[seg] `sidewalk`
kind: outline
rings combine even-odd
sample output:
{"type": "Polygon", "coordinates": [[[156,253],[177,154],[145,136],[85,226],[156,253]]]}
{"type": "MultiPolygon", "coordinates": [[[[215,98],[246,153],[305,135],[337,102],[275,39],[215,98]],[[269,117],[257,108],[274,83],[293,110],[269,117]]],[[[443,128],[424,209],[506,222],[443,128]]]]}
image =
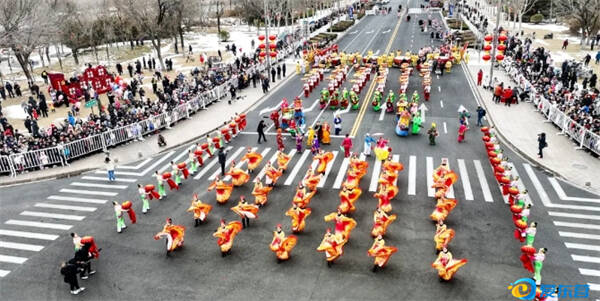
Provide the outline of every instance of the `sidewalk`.
{"type": "MultiPolygon", "coordinates": [[[[492,102],[492,91],[484,89],[478,85],[475,92],[481,96],[479,101],[487,112],[486,117],[491,125],[495,126],[504,143],[508,143],[513,150],[544,169],[580,187],[595,193],[600,193],[600,179],[598,179],[598,170],[600,166],[600,160],[591,156],[588,152],[581,150],[576,150],[577,145],[566,136],[558,135],[560,131],[551,123],[546,122],[546,118],[530,103],[520,103],[509,107],[492,102]],[[537,155],[538,149],[537,134],[542,132],[546,133],[548,147],[544,149],[544,159],[539,159],[537,155]]],[[[476,75],[480,68],[484,71],[484,78],[489,72],[489,64],[479,60],[477,51],[469,50],[471,59],[466,69],[474,85],[476,81],[476,75]]],[[[494,69],[494,75],[500,82],[504,82],[505,87],[516,85],[502,69],[494,69]]]]}
{"type": "MultiPolygon", "coordinates": [[[[144,141],[134,141],[113,148],[109,148],[110,156],[118,159],[118,164],[123,165],[161,153],[166,152],[181,145],[191,142],[212,132],[234,116],[236,112],[241,113],[246,111],[253,105],[272,94],[294,75],[294,65],[287,58],[285,61],[288,72],[287,77],[273,83],[268,94],[263,94],[260,85],[255,88],[249,87],[239,91],[238,96],[245,96],[243,100],[238,100],[231,105],[227,104],[227,98],[211,105],[205,110],[198,111],[188,119],[177,122],[171,129],[161,131],[167,142],[167,148],[159,148],[157,144],[157,135],[146,136],[144,141]]],[[[41,180],[53,178],[59,178],[75,176],[87,171],[104,167],[103,161],[106,155],[102,153],[97,153],[90,156],[72,161],[69,166],[52,168],[24,173],[13,177],[0,177],[0,186],[41,180]]]]}

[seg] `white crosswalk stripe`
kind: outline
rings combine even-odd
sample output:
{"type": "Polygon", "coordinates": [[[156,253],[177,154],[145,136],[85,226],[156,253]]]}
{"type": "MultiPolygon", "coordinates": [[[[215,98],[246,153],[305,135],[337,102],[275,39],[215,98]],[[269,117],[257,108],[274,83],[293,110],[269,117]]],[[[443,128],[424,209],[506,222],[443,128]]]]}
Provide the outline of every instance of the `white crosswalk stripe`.
{"type": "Polygon", "coordinates": [[[75,220],[79,221],[83,220],[86,216],[73,215],[59,214],[44,212],[24,211],[19,214],[25,216],[44,217],[56,219],[75,220]]]}
{"type": "Polygon", "coordinates": [[[111,196],[115,196],[119,193],[111,192],[100,191],[84,190],[72,189],[68,189],[62,188],[64,189],[60,189],[59,192],[68,193],[81,194],[88,195],[92,195],[111,196]]]}
{"type": "MultiPolygon", "coordinates": [[[[207,173],[214,165],[218,163],[218,156],[215,156],[212,161],[208,162],[204,161],[205,165],[199,172],[194,178],[196,180],[200,179],[203,175],[207,173]]],[[[224,150],[228,151],[234,147],[229,146],[224,150]]]]}
{"type": "Polygon", "coordinates": [[[31,227],[44,228],[62,230],[68,230],[72,228],[72,225],[60,224],[54,223],[40,222],[17,220],[9,219],[11,220],[6,221],[5,224],[31,227]]]}
{"type": "Polygon", "coordinates": [[[570,249],[591,250],[589,251],[599,251],[600,253],[600,246],[596,245],[583,244],[575,243],[569,243],[565,242],[565,246],[570,249]]]}
{"type": "Polygon", "coordinates": [[[493,202],[493,198],[488,184],[486,180],[484,171],[480,161],[478,160],[474,160],[474,163],[477,175],[479,181],[480,187],[482,190],[485,202],[493,202]]]}
{"type": "Polygon", "coordinates": [[[600,277],[600,270],[589,269],[579,268],[579,272],[583,275],[589,276],[600,277]]]}
{"type": "Polygon", "coordinates": [[[294,179],[304,164],[304,163],[310,154],[310,150],[305,150],[299,159],[294,166],[283,185],[287,186],[291,185],[294,179]]]}
{"type": "MultiPolygon", "coordinates": [[[[87,176],[83,176],[82,178],[83,180],[87,180],[102,181],[109,182],[109,179],[104,177],[87,176]]],[[[127,178],[122,178],[120,177],[115,179],[115,182],[122,182],[129,183],[133,183],[137,181],[137,179],[127,178]]]]}
{"type": "Polygon", "coordinates": [[[341,166],[338,171],[338,173],[335,179],[333,186],[334,189],[340,189],[341,187],[341,185],[345,178],[349,163],[350,158],[344,158],[344,160],[342,162],[341,166]]]}
{"type": "MultiPolygon", "coordinates": [[[[588,284],[591,291],[600,291],[600,284],[590,283],[586,283],[588,284]]],[[[596,299],[596,301],[599,301],[600,299],[596,299]]]]}
{"type": "Polygon", "coordinates": [[[465,195],[465,199],[468,200],[474,200],[473,195],[473,194],[465,162],[463,159],[458,159],[458,163],[460,176],[460,179],[463,184],[463,188],[465,195]]]}
{"type": "MultiPolygon", "coordinates": [[[[194,145],[191,146],[186,148],[179,154],[175,157],[171,159],[175,164],[180,163],[180,159],[183,157],[188,155],[188,152],[189,150],[194,148],[196,146],[194,145]]],[[[163,172],[171,167],[171,165],[172,164],[168,163],[166,164],[158,170],[159,172],[160,173],[164,173],[163,172]]]]}
{"type": "Polygon", "coordinates": [[[417,157],[415,156],[410,156],[409,159],[409,171],[408,188],[407,193],[408,191],[408,195],[416,195],[416,177],[417,169],[416,171],[417,165],[417,157]]]}
{"type": "Polygon", "coordinates": [[[37,203],[33,206],[35,207],[46,208],[59,209],[66,210],[79,211],[94,212],[97,208],[93,207],[81,206],[77,206],[63,205],[44,203],[37,203]]]}
{"type": "Polygon", "coordinates": [[[559,231],[559,236],[566,237],[575,238],[579,238],[593,240],[600,240],[600,235],[597,235],[582,233],[569,232],[559,231]]]}
{"type": "Polygon", "coordinates": [[[381,172],[381,169],[382,163],[380,160],[376,160],[375,164],[374,165],[373,170],[371,174],[371,179],[369,187],[369,191],[373,192],[377,190],[378,179],[381,172]]]}
{"type": "Polygon", "coordinates": [[[98,204],[104,204],[108,202],[108,200],[89,198],[84,198],[74,197],[62,196],[52,195],[47,198],[47,199],[52,200],[57,200],[75,202],[87,203],[98,204]]]}
{"type": "Polygon", "coordinates": [[[6,230],[0,229],[0,236],[4,235],[5,236],[9,236],[26,238],[30,238],[44,240],[55,240],[60,236],[51,234],[46,234],[31,232],[24,231],[6,230]]]}
{"type": "Polygon", "coordinates": [[[332,151],[333,157],[331,161],[328,164],[326,168],[325,173],[321,178],[321,179],[317,187],[321,188],[324,187],[324,186],[329,175],[332,169],[338,154],[338,151],[332,151]]]}
{"type": "MultiPolygon", "coordinates": [[[[253,180],[254,181],[258,180],[262,180],[266,172],[267,163],[263,167],[253,180]]],[[[269,158],[268,162],[269,162],[273,165],[277,158],[277,152],[276,152],[269,158]]]]}
{"type": "Polygon", "coordinates": [[[583,229],[587,229],[600,230],[600,225],[596,224],[573,223],[570,222],[554,221],[553,222],[555,226],[564,227],[579,228],[583,229]]]}
{"type": "MultiPolygon", "coordinates": [[[[231,164],[231,162],[232,162],[237,159],[237,157],[247,148],[243,147],[240,147],[232,154],[228,156],[228,157],[225,164],[225,169],[226,171],[231,164]]],[[[221,170],[219,169],[215,171],[208,179],[212,181],[213,180],[221,173],[221,170]]]]}
{"type": "Polygon", "coordinates": [[[0,278],[4,277],[10,273],[10,271],[0,269],[0,278]]]}
{"type": "Polygon", "coordinates": [[[433,186],[433,158],[431,157],[426,157],[426,171],[427,187],[427,191],[428,197],[434,197],[435,195],[435,188],[431,186],[433,186]]]}
{"type": "Polygon", "coordinates": [[[577,214],[561,212],[551,211],[550,211],[547,213],[551,216],[564,217],[581,219],[598,220],[600,220],[600,216],[598,215],[577,214]]]}
{"type": "Polygon", "coordinates": [[[95,183],[79,182],[73,182],[69,185],[75,186],[84,187],[105,188],[110,189],[125,189],[129,186],[125,185],[117,185],[99,184],[95,183]]]}
{"type": "Polygon", "coordinates": [[[21,257],[4,255],[0,255],[0,262],[12,263],[16,264],[20,264],[24,263],[27,259],[28,258],[21,257]]]}
{"type": "Polygon", "coordinates": [[[117,169],[128,169],[135,170],[139,169],[148,163],[152,161],[152,158],[149,158],[147,159],[135,166],[130,166],[126,165],[122,166],[117,166],[117,169]]]}
{"type": "Polygon", "coordinates": [[[572,259],[575,261],[585,262],[594,263],[600,263],[600,257],[585,256],[579,255],[571,255],[572,259]]]}
{"type": "Polygon", "coordinates": [[[29,251],[38,252],[44,248],[44,247],[45,246],[20,243],[9,242],[5,241],[0,241],[0,248],[5,248],[9,249],[22,250],[29,251]]]}

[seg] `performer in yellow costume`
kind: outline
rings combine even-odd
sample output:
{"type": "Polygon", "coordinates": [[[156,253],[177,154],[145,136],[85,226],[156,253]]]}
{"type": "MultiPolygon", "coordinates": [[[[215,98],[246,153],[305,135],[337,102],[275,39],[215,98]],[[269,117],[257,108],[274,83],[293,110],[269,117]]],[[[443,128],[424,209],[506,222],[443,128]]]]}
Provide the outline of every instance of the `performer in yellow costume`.
{"type": "Polygon", "coordinates": [[[307,217],[311,214],[311,208],[302,208],[294,204],[291,208],[286,211],[285,215],[290,217],[291,221],[292,231],[295,233],[299,233],[303,231],[306,225],[305,221],[307,217]]]}
{"type": "Polygon", "coordinates": [[[275,231],[273,233],[273,238],[271,243],[270,248],[276,255],[278,262],[284,261],[289,259],[291,251],[295,246],[297,242],[297,236],[293,235],[286,237],[281,227],[281,224],[278,224],[275,231]]]}
{"type": "Polygon", "coordinates": [[[379,208],[374,211],[373,220],[374,218],[374,224],[372,229],[371,234],[374,237],[380,236],[384,236],[387,230],[387,228],[398,216],[395,214],[388,215],[386,212],[379,208]]]}
{"type": "Polygon", "coordinates": [[[222,257],[229,255],[235,238],[237,234],[241,231],[243,227],[240,221],[235,221],[226,224],[226,221],[222,218],[220,226],[213,234],[213,238],[214,237],[218,238],[217,243],[219,246],[222,253],[222,257]]]}
{"type": "Polygon", "coordinates": [[[285,171],[286,170],[288,165],[291,158],[291,156],[281,151],[278,151],[277,154],[277,159],[278,167],[283,171],[285,171]]]}
{"type": "Polygon", "coordinates": [[[357,186],[351,187],[344,185],[342,189],[339,194],[340,198],[340,204],[337,209],[343,214],[347,214],[355,211],[355,207],[354,204],[359,197],[362,193],[362,190],[357,186]]]}
{"type": "Polygon", "coordinates": [[[240,199],[237,205],[231,208],[232,211],[239,215],[242,221],[242,227],[244,228],[249,227],[249,223],[250,219],[256,219],[259,209],[258,205],[250,204],[246,201],[244,196],[240,196],[240,199]]]}
{"type": "Polygon", "coordinates": [[[448,281],[452,279],[453,275],[457,272],[459,268],[463,266],[467,263],[467,259],[453,259],[453,255],[445,248],[443,248],[442,252],[439,253],[437,259],[432,263],[432,267],[438,271],[438,276],[440,277],[440,281],[448,281]]]}
{"type": "Polygon", "coordinates": [[[386,265],[390,258],[392,254],[396,253],[398,249],[392,246],[386,246],[384,240],[381,236],[377,236],[374,240],[373,244],[367,253],[370,257],[374,257],[374,265],[372,271],[376,273],[378,269],[382,268],[386,265]]]}
{"type": "Polygon", "coordinates": [[[231,176],[232,180],[232,184],[235,186],[241,186],[248,182],[250,177],[248,173],[240,168],[237,168],[236,165],[235,161],[232,161],[231,164],[229,171],[225,174],[231,176]]]}
{"type": "Polygon", "coordinates": [[[248,169],[250,173],[254,173],[253,172],[258,166],[261,162],[263,158],[261,154],[259,153],[253,152],[251,148],[249,147],[248,146],[247,152],[242,158],[241,160],[244,161],[244,160],[248,162],[248,169]]]}
{"type": "Polygon", "coordinates": [[[223,204],[227,202],[231,195],[231,193],[233,189],[233,184],[230,184],[226,183],[217,176],[213,182],[209,186],[207,191],[211,191],[214,189],[216,192],[216,199],[218,203],[223,204]]]}
{"type": "Polygon", "coordinates": [[[255,198],[255,204],[261,207],[265,205],[267,201],[267,197],[269,192],[274,188],[272,187],[263,185],[260,179],[256,179],[252,194],[255,198]]]}
{"type": "Polygon", "coordinates": [[[166,223],[163,227],[163,229],[154,236],[154,239],[157,240],[164,236],[167,240],[166,249],[167,252],[166,255],[169,256],[171,252],[178,248],[183,246],[184,241],[185,227],[180,225],[172,225],[172,218],[167,218],[166,223]]]}
{"type": "Polygon", "coordinates": [[[191,202],[191,206],[187,209],[187,212],[193,212],[194,216],[195,226],[196,228],[200,223],[204,222],[208,214],[212,210],[212,206],[209,204],[204,203],[200,200],[198,199],[198,195],[195,193],[191,202]]]}

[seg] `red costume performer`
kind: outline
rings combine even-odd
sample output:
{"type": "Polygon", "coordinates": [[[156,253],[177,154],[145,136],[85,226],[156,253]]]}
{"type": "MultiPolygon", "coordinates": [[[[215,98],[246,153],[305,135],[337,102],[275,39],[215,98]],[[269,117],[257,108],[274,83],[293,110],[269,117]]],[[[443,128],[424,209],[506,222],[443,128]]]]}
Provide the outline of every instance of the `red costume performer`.
{"type": "Polygon", "coordinates": [[[291,208],[286,211],[285,215],[290,217],[291,221],[292,231],[295,233],[299,233],[303,231],[305,227],[305,222],[306,218],[311,214],[311,208],[301,208],[294,204],[291,208]]]}
{"type": "Polygon", "coordinates": [[[274,188],[272,187],[263,185],[260,179],[256,179],[252,194],[255,198],[255,204],[261,207],[265,205],[267,201],[267,197],[269,192],[274,188]]]}
{"type": "Polygon", "coordinates": [[[325,174],[327,166],[334,158],[334,157],[333,153],[329,152],[325,152],[321,150],[319,154],[315,155],[312,160],[318,160],[318,163],[316,169],[316,173],[321,174],[325,174]]]}
{"type": "Polygon", "coordinates": [[[374,224],[371,233],[372,237],[383,236],[386,234],[387,228],[398,216],[395,214],[388,215],[386,212],[379,208],[377,208],[374,212],[373,220],[374,218],[374,224]]]}
{"type": "Polygon", "coordinates": [[[335,235],[342,235],[343,240],[346,241],[348,240],[351,232],[357,224],[355,220],[342,214],[343,213],[339,212],[334,212],[324,217],[325,222],[335,221],[335,235]]]}
{"type": "Polygon", "coordinates": [[[217,243],[219,246],[222,253],[222,258],[229,254],[236,236],[242,229],[242,224],[238,221],[231,222],[226,224],[224,218],[221,221],[220,227],[213,233],[213,237],[218,238],[217,243]]]}
{"type": "Polygon", "coordinates": [[[154,236],[154,240],[158,240],[162,237],[165,237],[167,241],[166,248],[168,257],[172,251],[183,246],[184,241],[185,227],[180,225],[172,225],[172,218],[167,218],[166,224],[164,225],[163,229],[154,236]]]}
{"type": "Polygon", "coordinates": [[[332,234],[330,229],[328,229],[321,243],[317,249],[317,251],[321,252],[325,252],[328,267],[331,267],[334,261],[340,257],[343,253],[343,247],[346,242],[341,235],[336,234],[332,234]]]}
{"type": "Polygon", "coordinates": [[[386,246],[384,240],[381,236],[377,236],[374,240],[373,244],[367,253],[370,257],[374,257],[374,265],[372,271],[375,272],[380,268],[382,268],[386,265],[390,258],[392,254],[394,254],[398,249],[392,246],[386,246]]]}
{"type": "Polygon", "coordinates": [[[278,224],[276,229],[273,233],[273,239],[270,244],[270,248],[276,255],[279,264],[282,261],[289,260],[291,251],[297,243],[297,236],[293,235],[286,237],[284,232],[282,231],[281,224],[278,224]]]}
{"type": "Polygon", "coordinates": [[[342,190],[339,192],[340,200],[340,204],[337,209],[343,214],[347,214],[355,211],[355,207],[354,204],[359,197],[362,193],[362,190],[358,186],[354,187],[343,186],[342,190]]]}
{"type": "Polygon", "coordinates": [[[170,190],[177,189],[179,189],[179,187],[171,178],[172,176],[170,172],[166,172],[162,174],[163,180],[166,180],[169,186],[170,190]]]}
{"type": "Polygon", "coordinates": [[[213,182],[209,186],[207,190],[207,191],[211,192],[214,188],[216,191],[216,201],[221,204],[223,204],[227,202],[231,195],[231,193],[233,189],[233,184],[228,184],[223,181],[217,176],[213,182]]]}
{"type": "Polygon", "coordinates": [[[248,146],[247,152],[241,159],[241,161],[247,161],[248,167],[249,172],[252,173],[258,166],[261,162],[263,158],[264,157],[260,154],[252,151],[253,150],[249,147],[248,146]]]}
{"type": "Polygon", "coordinates": [[[462,259],[458,260],[454,259],[451,253],[445,248],[439,253],[437,259],[432,263],[432,267],[436,269],[441,280],[449,281],[458,270],[461,267],[467,263],[467,259],[462,259]]]}
{"type": "Polygon", "coordinates": [[[312,191],[308,193],[307,194],[305,187],[301,184],[303,183],[299,183],[298,186],[297,190],[292,201],[293,204],[301,208],[307,208],[310,203],[311,198],[313,197],[316,192],[317,191],[312,191]]]}
{"type": "Polygon", "coordinates": [[[152,200],[153,198],[158,199],[160,199],[160,195],[155,190],[155,186],[150,184],[144,186],[144,189],[149,200],[152,200]]]}

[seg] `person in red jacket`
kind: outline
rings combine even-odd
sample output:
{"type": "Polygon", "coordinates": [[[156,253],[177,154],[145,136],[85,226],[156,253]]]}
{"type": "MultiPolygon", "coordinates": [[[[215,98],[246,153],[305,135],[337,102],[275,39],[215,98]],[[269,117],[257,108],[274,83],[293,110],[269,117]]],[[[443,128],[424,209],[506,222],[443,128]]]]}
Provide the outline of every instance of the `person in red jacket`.
{"type": "Polygon", "coordinates": [[[343,157],[347,158],[350,157],[350,151],[352,147],[352,141],[348,134],[346,134],[341,146],[344,148],[345,156],[343,157]]]}
{"type": "Polygon", "coordinates": [[[510,106],[510,102],[511,104],[513,94],[512,89],[509,85],[508,88],[503,90],[502,95],[502,100],[505,104],[505,106],[510,106]]]}
{"type": "Polygon", "coordinates": [[[480,69],[477,75],[477,86],[481,86],[483,77],[483,73],[482,69],[480,69]]]}
{"type": "Polygon", "coordinates": [[[494,95],[493,99],[495,103],[499,103],[500,102],[503,90],[503,83],[501,83],[495,87],[494,90],[494,95]]]}

